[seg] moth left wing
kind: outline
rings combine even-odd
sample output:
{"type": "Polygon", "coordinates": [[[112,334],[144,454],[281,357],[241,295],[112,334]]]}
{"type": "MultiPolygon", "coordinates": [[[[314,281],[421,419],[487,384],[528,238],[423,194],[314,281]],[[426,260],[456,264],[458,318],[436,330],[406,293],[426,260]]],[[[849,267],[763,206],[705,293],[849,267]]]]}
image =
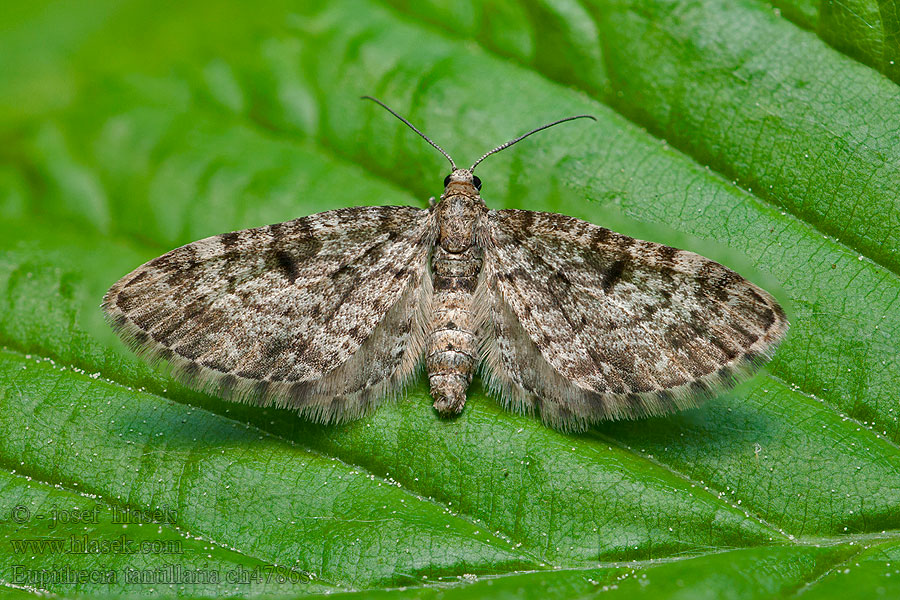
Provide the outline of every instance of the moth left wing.
{"type": "Polygon", "coordinates": [[[340,209],[277,224],[218,235],[180,247],[146,263],[113,285],[105,296],[103,307],[110,322],[133,349],[172,366],[173,374],[190,385],[234,399],[290,407],[317,421],[338,421],[362,415],[384,394],[395,391],[413,371],[422,353],[425,320],[431,291],[426,264],[433,238],[431,213],[414,207],[384,206],[340,209]]]}
{"type": "Polygon", "coordinates": [[[514,210],[488,211],[484,234],[486,239],[481,301],[487,312],[484,317],[483,356],[491,384],[510,408],[527,412],[537,411],[549,425],[566,430],[582,429],[599,420],[657,415],[697,405],[697,401],[737,382],[769,358],[789,327],[781,307],[769,294],[722,265],[691,252],[625,236],[575,218],[556,214],[514,210]]]}

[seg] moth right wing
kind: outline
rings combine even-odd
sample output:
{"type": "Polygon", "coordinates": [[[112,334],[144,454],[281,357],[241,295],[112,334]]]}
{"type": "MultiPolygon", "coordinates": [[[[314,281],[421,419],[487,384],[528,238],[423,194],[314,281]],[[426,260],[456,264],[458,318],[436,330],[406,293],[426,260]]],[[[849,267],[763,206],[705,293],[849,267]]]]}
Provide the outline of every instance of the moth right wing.
{"type": "Polygon", "coordinates": [[[583,429],[595,421],[658,415],[697,405],[697,401],[748,376],[772,354],[789,327],[782,309],[769,294],[722,265],[691,252],[625,236],[572,217],[521,210],[492,210],[486,215],[484,277],[478,293],[484,316],[483,356],[491,385],[509,407],[523,412],[539,412],[547,425],[566,430],[583,429]]]}
{"type": "Polygon", "coordinates": [[[219,235],[183,246],[146,263],[113,285],[105,296],[103,307],[112,326],[135,351],[171,365],[173,374],[188,384],[233,399],[293,408],[317,421],[339,421],[361,416],[383,396],[397,389],[413,371],[421,355],[431,288],[426,265],[433,242],[433,221],[428,211],[411,207],[384,206],[340,209],[272,225],[219,235]]]}

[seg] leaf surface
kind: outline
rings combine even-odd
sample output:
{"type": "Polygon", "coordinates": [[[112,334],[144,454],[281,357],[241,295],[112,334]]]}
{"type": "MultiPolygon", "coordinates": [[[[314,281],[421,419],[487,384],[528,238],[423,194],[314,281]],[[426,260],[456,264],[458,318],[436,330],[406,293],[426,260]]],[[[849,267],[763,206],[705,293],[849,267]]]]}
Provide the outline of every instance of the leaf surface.
{"type": "Polygon", "coordinates": [[[11,11],[0,39],[1,60],[16,66],[0,75],[0,435],[0,581],[9,594],[220,596],[290,597],[328,593],[415,597],[723,597],[851,597],[856,592],[895,594],[900,500],[898,203],[900,116],[897,85],[757,3],[636,0],[381,3],[357,0],[327,5],[197,3],[162,12],[151,2],[54,4],[11,11]],[[104,323],[98,306],[104,290],[124,273],[171,248],[206,236],[356,204],[422,205],[440,193],[445,159],[388,114],[357,98],[364,93],[381,97],[464,163],[530,128],[569,114],[593,113],[599,121],[570,123],[530,139],[478,166],[488,206],[559,211],[647,239],[689,248],[729,265],[775,293],[788,309],[793,328],[766,373],[697,409],[662,419],[603,424],[582,435],[564,435],[500,409],[475,380],[465,414],[451,422],[436,418],[422,377],[404,398],[357,422],[327,427],[305,423],[289,412],[235,405],[187,389],[130,355],[104,323]],[[67,552],[47,540],[112,542],[123,537],[149,544],[145,553],[67,552]],[[262,580],[173,582],[172,564],[193,572],[263,573],[262,580]],[[45,569],[117,573],[115,584],[52,580],[45,569]],[[62,510],[97,516],[51,528],[47,516],[62,510]],[[120,523],[122,514],[157,514],[151,523],[120,523]],[[175,559],[161,550],[167,543],[181,549],[175,559]]]}

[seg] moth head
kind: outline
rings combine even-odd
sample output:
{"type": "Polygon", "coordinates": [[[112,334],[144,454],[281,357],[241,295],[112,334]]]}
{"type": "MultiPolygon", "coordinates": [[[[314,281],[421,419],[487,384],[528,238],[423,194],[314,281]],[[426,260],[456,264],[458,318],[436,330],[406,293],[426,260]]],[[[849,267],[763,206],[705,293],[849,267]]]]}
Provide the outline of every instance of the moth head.
{"type": "Polygon", "coordinates": [[[482,183],[480,178],[474,175],[471,170],[456,168],[445,178],[444,183],[445,189],[449,187],[452,184],[458,184],[472,186],[478,191],[481,191],[482,183]]]}

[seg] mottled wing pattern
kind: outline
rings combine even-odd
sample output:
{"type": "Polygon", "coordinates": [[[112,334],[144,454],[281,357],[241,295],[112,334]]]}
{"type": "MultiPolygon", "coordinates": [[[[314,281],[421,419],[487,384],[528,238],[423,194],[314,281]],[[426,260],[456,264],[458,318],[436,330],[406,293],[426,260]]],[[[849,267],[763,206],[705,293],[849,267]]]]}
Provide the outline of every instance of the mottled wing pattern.
{"type": "Polygon", "coordinates": [[[480,290],[484,311],[483,355],[491,384],[511,409],[540,413],[545,423],[564,430],[579,430],[598,420],[658,415],[695,405],[701,399],[737,382],[768,359],[789,328],[780,305],[766,292],[720,264],[687,251],[625,236],[571,217],[556,214],[514,210],[488,211],[485,229],[484,289],[480,290]]]}
{"type": "Polygon", "coordinates": [[[277,224],[215,236],[183,246],[146,263],[113,285],[104,298],[104,309],[110,322],[134,349],[170,365],[175,375],[190,384],[229,398],[295,408],[311,419],[327,422],[360,417],[384,394],[396,391],[414,370],[421,354],[431,291],[426,262],[435,237],[430,212],[410,207],[383,206],[340,209],[277,224]]]}

